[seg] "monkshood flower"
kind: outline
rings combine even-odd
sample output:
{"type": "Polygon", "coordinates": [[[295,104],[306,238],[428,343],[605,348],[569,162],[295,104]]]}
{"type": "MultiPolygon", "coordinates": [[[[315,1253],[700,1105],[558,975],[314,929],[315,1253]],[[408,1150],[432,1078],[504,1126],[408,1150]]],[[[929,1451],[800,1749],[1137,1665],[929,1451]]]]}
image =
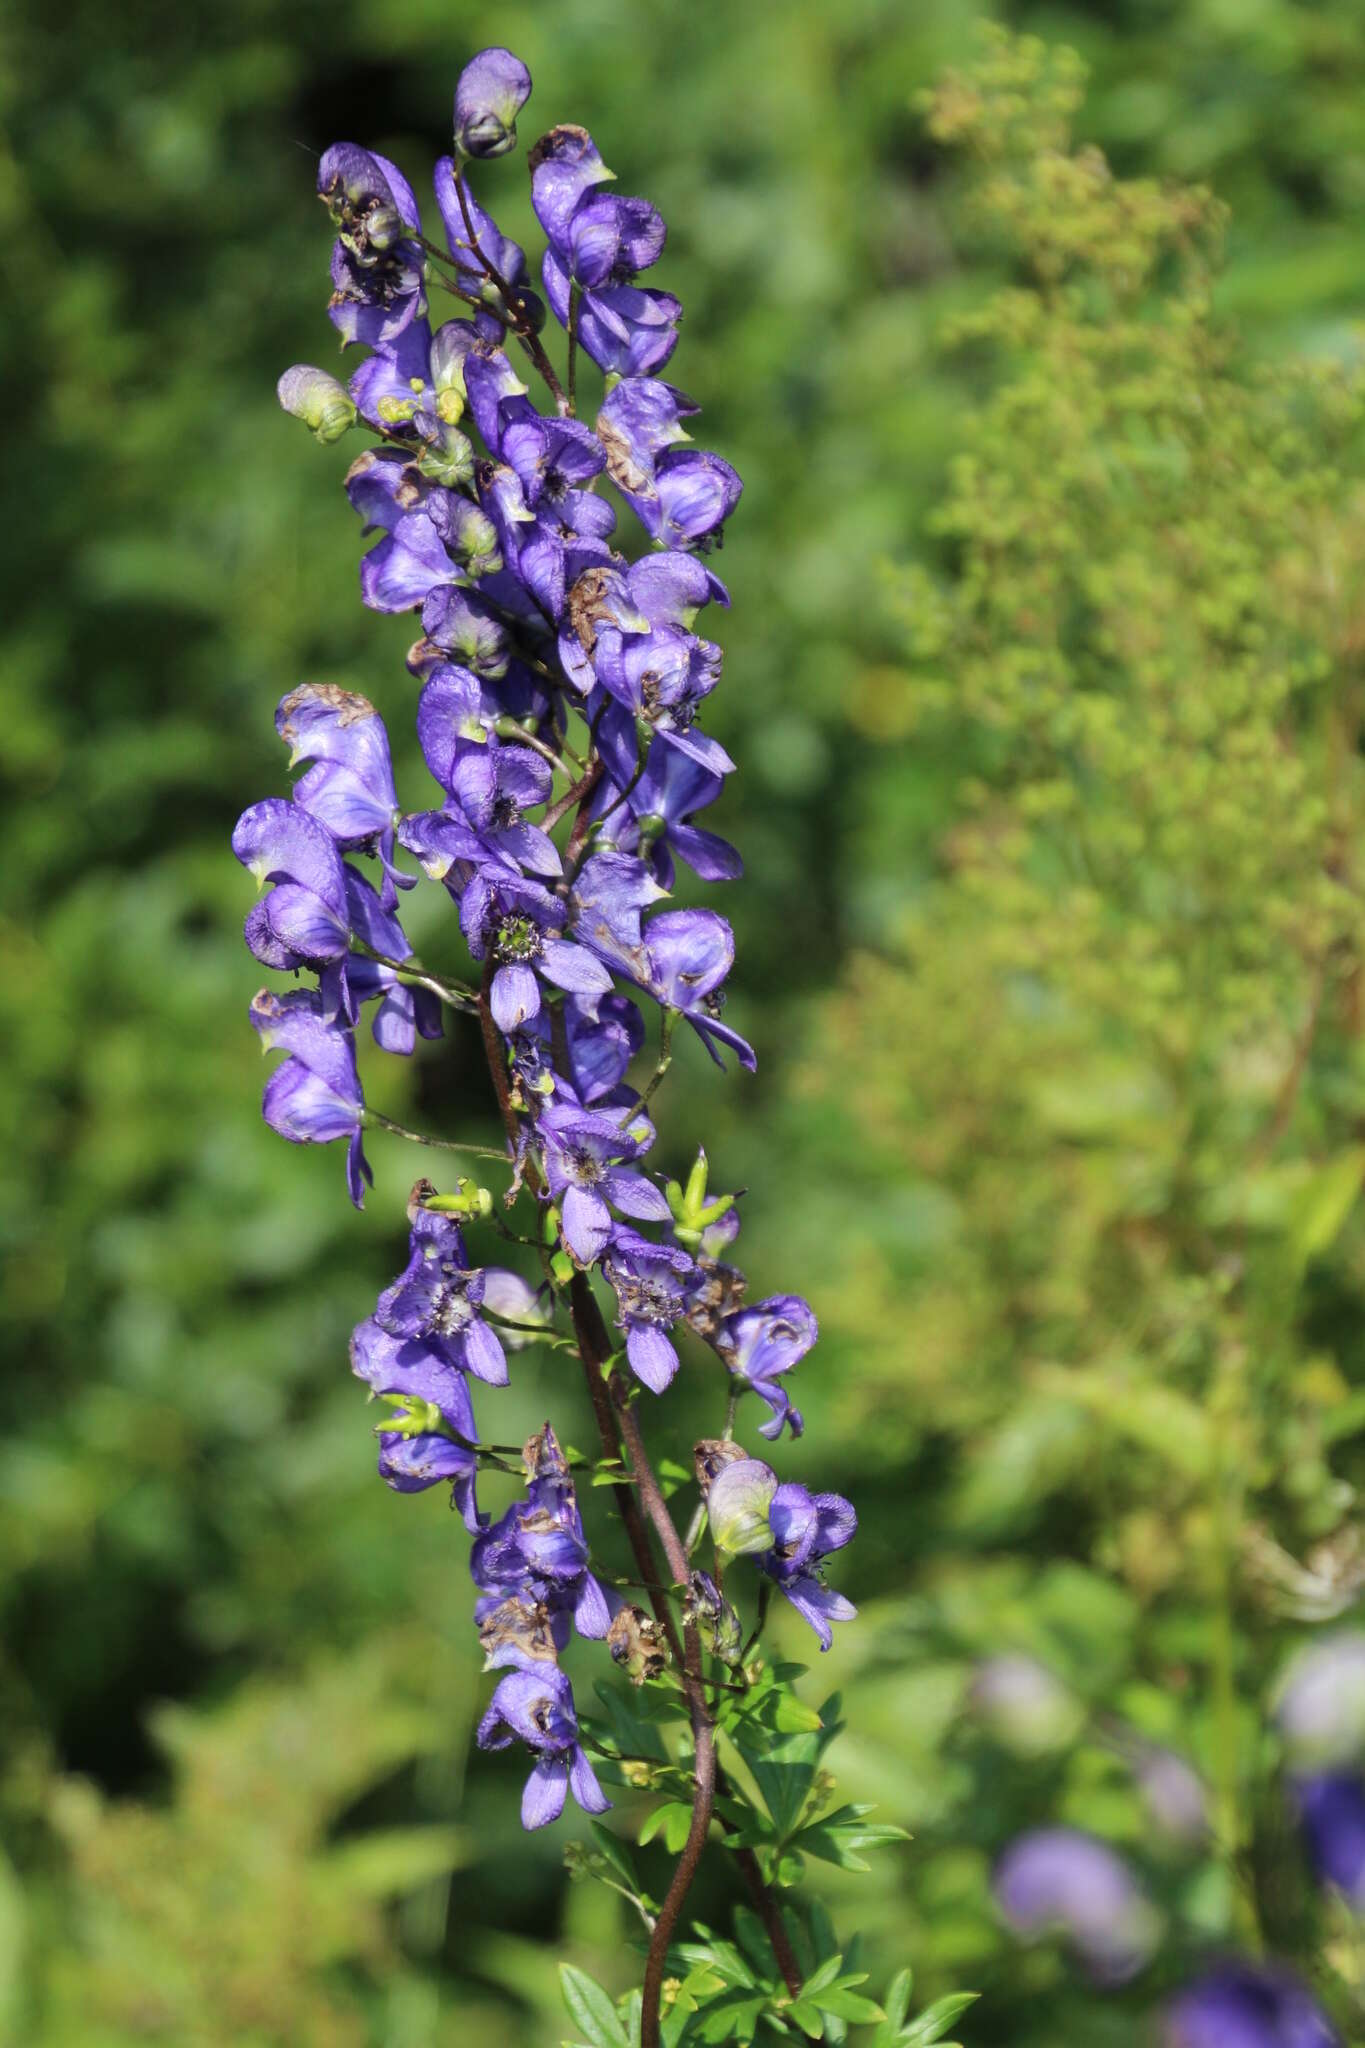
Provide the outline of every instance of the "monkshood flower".
{"type": "Polygon", "coordinates": [[[634,856],[609,851],[595,854],[581,865],[569,894],[574,934],[612,968],[638,979],[649,971],[640,913],[666,893],[641,860],[634,856]]]}
{"type": "Polygon", "coordinates": [[[824,1651],[832,1644],[831,1622],[854,1619],[857,1609],[842,1595],[825,1585],[820,1575],[824,1557],[847,1544],[856,1532],[857,1516],[850,1502],[836,1494],[811,1494],[803,1485],[792,1481],[776,1487],[768,1514],[775,1543],[771,1551],[756,1556],[757,1567],[771,1578],[815,1632],[824,1651]]]}
{"type": "Polygon", "coordinates": [[[1020,1757],[1041,1757],[1061,1748],[1076,1737],[1085,1719],[1083,1706],[1051,1671],[1031,1657],[1007,1652],[984,1660],[974,1672],[967,1697],[975,1714],[997,1741],[1020,1757]]]}
{"type": "Polygon", "coordinates": [[[1365,1758],[1365,1631],[1343,1629],[1312,1642],[1295,1656],[1277,1688],[1273,1713],[1292,1766],[1303,1771],[1330,1769],[1365,1758]]]}
{"type": "Polygon", "coordinates": [[[702,908],[658,913],[646,927],[647,970],[640,983],[662,1006],[675,1010],[686,1019],[718,1066],[724,1064],[718,1045],[733,1048],[742,1067],[754,1072],[757,1055],[746,1040],[719,1019],[723,998],[720,990],[734,960],[734,936],[728,923],[716,913],[702,908]]]}
{"type": "Polygon", "coordinates": [[[676,443],[690,439],[680,421],[699,409],[672,385],[646,377],[624,378],[609,394],[596,420],[596,433],[607,452],[608,471],[652,541],[666,548],[685,548],[713,543],[741,495],[742,483],[732,466],[710,451],[677,448],[676,443]]]}
{"type": "Polygon", "coordinates": [[[718,835],[692,824],[693,816],[716,800],[723,787],[723,776],[702,767],[692,755],[674,744],[670,735],[660,734],[651,740],[643,767],[620,788],[608,777],[595,794],[590,813],[596,821],[595,844],[625,853],[642,855],[662,889],[671,889],[674,878],[674,852],[705,881],[737,879],[744,868],[737,850],[718,835]]]}
{"type": "Polygon", "coordinates": [[[538,883],[492,863],[478,868],[463,888],[460,898],[460,925],[472,955],[479,960],[491,958],[495,965],[489,993],[490,1006],[500,1030],[509,1035],[537,1016],[541,1005],[539,976],[568,993],[592,1000],[611,993],[611,977],[590,951],[560,935],[568,915],[565,904],[538,883]]]}
{"type": "Polygon", "coordinates": [[[855,1618],[856,1608],[843,1596],[825,1585],[820,1575],[824,1558],[847,1544],[856,1532],[857,1516],[849,1501],[836,1494],[814,1494],[796,1481],[779,1485],[775,1473],[764,1462],[740,1456],[722,1463],[706,1487],[706,1501],[712,1536],[719,1550],[732,1555],[747,1555],[778,1587],[815,1632],[823,1651],[832,1647],[831,1622],[855,1618]]]}
{"type": "Polygon", "coordinates": [[[596,188],[612,179],[586,129],[564,123],[547,133],[529,152],[533,205],[549,242],[541,269],[547,297],[559,323],[568,329],[572,310],[579,343],[602,370],[626,377],[648,376],[665,365],[675,346],[682,307],[676,298],[662,291],[638,288],[632,280],[661,255],[667,230],[656,210],[643,200],[602,193],[596,188]]]}
{"type": "Polygon", "coordinates": [[[392,341],[426,311],[423,260],[418,241],[422,225],[414,193],[397,167],[377,153],[345,142],[332,145],[320,159],[317,188],[340,231],[333,250],[331,274],[334,290],[329,313],[345,344],[357,342],[376,347],[392,341]]]}
{"type": "Polygon", "coordinates": [[[785,1423],[795,1438],[803,1433],[805,1421],[780,1383],[780,1376],[791,1370],[813,1346],[818,1336],[818,1324],[811,1308],[800,1296],[774,1296],[725,1318],[711,1341],[735,1380],[759,1395],[772,1411],[771,1418],[760,1426],[760,1434],[772,1440],[780,1436],[785,1423]]]}
{"type": "Polygon", "coordinates": [[[485,1296],[485,1276],[481,1270],[471,1269],[461,1229],[451,1217],[421,1207],[421,1193],[427,1184],[418,1182],[410,1206],[410,1260],[399,1278],[380,1295],[374,1315],[381,1328],[392,1336],[409,1340],[441,1339],[453,1363],[492,1385],[506,1385],[509,1376],[502,1344],[480,1312],[485,1296]]]}
{"type": "Polygon", "coordinates": [[[233,852],[259,884],[272,883],[270,893],[253,907],[245,922],[244,935],[250,950],[263,964],[287,971],[342,960],[348,950],[350,929],[344,864],[333,836],[300,806],[283,799],[268,798],[248,808],[239,819],[232,836],[233,852]]]}
{"type": "Polygon", "coordinates": [[[408,664],[414,673],[426,678],[443,657],[449,657],[489,682],[499,683],[508,673],[511,657],[507,632],[488,602],[478,594],[453,585],[437,585],[422,606],[423,638],[409,651],[408,664]]]}
{"type": "Polygon", "coordinates": [[[1059,1827],[1027,1831],[1008,1846],[997,1864],[991,1885],[1002,1917],[1021,1940],[1030,1942],[1058,1935],[1066,1941],[1088,1975],[1100,1984],[1117,1985],[1135,1976],[1152,1954],[1159,1932],[1158,1915],[1125,1861],[1107,1843],[1076,1829],[1059,1827]]]}
{"type": "Polygon", "coordinates": [[[461,71],[454,98],[454,136],[456,149],[464,156],[486,158],[498,157],[516,146],[516,116],[530,95],[532,82],[527,66],[509,50],[495,46],[481,51],[461,71]]]}
{"type": "Polygon", "coordinates": [[[519,1739],[538,1756],[525,1786],[521,1806],[522,1825],[531,1831],[558,1819],[570,1788],[580,1808],[593,1815],[611,1808],[579,1742],[571,1685],[566,1675],[553,1664],[532,1670],[513,1668],[498,1684],[475,1736],[479,1748],[499,1751],[519,1739]]]}
{"type": "Polygon", "coordinates": [[[665,1390],[678,1370],[679,1358],[667,1332],[685,1315],[689,1291],[696,1278],[696,1268],[690,1256],[679,1248],[650,1241],[628,1227],[616,1225],[602,1260],[602,1270],[617,1296],[617,1326],[625,1332],[627,1361],[637,1378],[657,1395],[665,1390]]]}
{"type": "Polygon", "coordinates": [[[362,945],[386,958],[379,961],[362,952],[350,951],[345,962],[345,994],[352,1019],[358,1006],[378,997],[371,1028],[374,1041],[383,1050],[404,1056],[412,1054],[417,1034],[432,1040],[444,1034],[439,998],[425,988],[410,986],[400,978],[401,964],[414,958],[400,924],[366,879],[347,866],[344,874],[351,946],[362,945]],[[399,969],[385,962],[399,961],[399,969]]]}
{"type": "Polygon", "coordinates": [[[1365,1912],[1365,1783],[1354,1773],[1337,1772],[1320,1774],[1299,1780],[1294,1787],[1294,1797],[1311,1863],[1320,1879],[1340,1891],[1358,1912],[1365,1912]]]}
{"type": "Polygon", "coordinates": [[[391,1428],[380,1430],[379,1473],[395,1491],[414,1492],[448,1480],[452,1488],[452,1500],[472,1533],[481,1527],[475,1491],[478,1457],[468,1446],[478,1440],[464,1369],[454,1348],[441,1336],[413,1339],[392,1335],[373,1316],[354,1328],[350,1345],[351,1370],[378,1396],[390,1396],[391,1428]]]}
{"type": "Polygon", "coordinates": [[[1163,2048],[1341,2048],[1340,2037],[1309,1993],[1287,1971],[1238,1959],[1223,1962],[1178,1995],[1167,2010],[1162,2038],[1163,2048]]]}
{"type": "Polygon", "coordinates": [[[276,731],[290,748],[290,768],[303,759],[314,764],[294,785],[293,801],[324,825],[343,850],[373,852],[384,866],[386,883],[409,888],[415,880],[395,870],[392,859],[398,806],[386,729],[374,706],[364,696],[331,685],[306,684],[286,694],[276,711],[276,731]]]}
{"type": "Polygon", "coordinates": [[[589,1552],[573,1484],[549,1423],[528,1443],[525,1455],[529,1475],[526,1501],[515,1504],[475,1542],[470,1563],[471,1575],[484,1596],[475,1606],[476,1620],[483,1622],[512,1595],[543,1610],[558,1649],[568,1641],[570,1617],[581,1637],[604,1639],[610,1625],[612,1602],[589,1568],[589,1552]]]}
{"type": "Polygon", "coordinates": [[[363,1207],[363,1185],[373,1179],[361,1145],[365,1106],[357,1070],[353,1032],[326,1013],[318,992],[297,990],[280,995],[263,988],[253,999],[248,1013],[266,1051],[283,1050],[288,1056],[267,1081],[262,1101],[263,1119],[281,1136],[292,1143],[324,1143],[347,1139],[347,1186],[355,1207],[363,1207]]]}
{"type": "Polygon", "coordinates": [[[541,1110],[536,1129],[544,1159],[549,1192],[560,1207],[564,1240],[580,1264],[591,1265],[601,1254],[613,1233],[612,1208],[639,1220],[664,1221],[669,1214],[665,1195],[630,1164],[646,1149],[607,1113],[582,1110],[552,1101],[541,1110]]]}
{"type": "Polygon", "coordinates": [[[466,584],[502,566],[496,528],[485,512],[465,497],[429,481],[400,450],[384,449],[363,452],[347,474],[346,489],[352,504],[364,521],[363,536],[378,529],[385,536],[360,561],[360,583],[363,602],[371,609],[389,614],[421,608],[438,588],[466,584]]]}
{"type": "Polygon", "coordinates": [[[539,826],[526,822],[525,813],[545,803],[551,794],[552,772],[547,762],[528,748],[491,739],[484,747],[467,749],[451,770],[451,801],[472,827],[490,861],[502,861],[540,876],[558,876],[562,870],[561,858],[552,840],[539,826]]]}

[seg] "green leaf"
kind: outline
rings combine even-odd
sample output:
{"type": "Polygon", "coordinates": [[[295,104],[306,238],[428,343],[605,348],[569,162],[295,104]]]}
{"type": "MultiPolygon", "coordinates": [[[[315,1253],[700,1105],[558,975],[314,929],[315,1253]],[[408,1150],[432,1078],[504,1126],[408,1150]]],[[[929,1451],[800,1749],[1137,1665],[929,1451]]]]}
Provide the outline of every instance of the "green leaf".
{"type": "Polygon", "coordinates": [[[952,2024],[980,1995],[974,1992],[947,1994],[924,2011],[897,2037],[897,2048],[929,2048],[929,2044],[939,2042],[952,2024]]]}
{"type": "Polygon", "coordinates": [[[1324,1166],[1316,1169],[1295,1200],[1288,1238],[1289,1248],[1299,1270],[1331,1247],[1357,1200],[1365,1173],[1365,1146],[1354,1146],[1342,1152],[1324,1166]]]}
{"type": "Polygon", "coordinates": [[[584,1972],[566,1963],[560,1963],[561,1988],[565,2003],[575,2024],[581,2031],[590,2048],[629,2048],[628,2039],[609,1994],[584,1972]]]}
{"type": "Polygon", "coordinates": [[[901,1970],[893,1980],[885,1996],[885,2018],[874,2039],[872,2048],[893,2048],[908,2009],[913,1989],[913,1971],[908,1967],[901,1970]]]}
{"type": "Polygon", "coordinates": [[[875,2023],[883,2018],[883,2009],[869,1998],[843,1986],[837,1986],[817,1997],[817,2002],[823,2012],[856,2023],[875,2023]]]}
{"type": "Polygon", "coordinates": [[[668,1852],[676,1855],[685,1843],[691,1822],[691,1807],[678,1801],[666,1801],[656,1808],[642,1824],[638,1839],[641,1846],[645,1845],[661,1832],[668,1852]]]}

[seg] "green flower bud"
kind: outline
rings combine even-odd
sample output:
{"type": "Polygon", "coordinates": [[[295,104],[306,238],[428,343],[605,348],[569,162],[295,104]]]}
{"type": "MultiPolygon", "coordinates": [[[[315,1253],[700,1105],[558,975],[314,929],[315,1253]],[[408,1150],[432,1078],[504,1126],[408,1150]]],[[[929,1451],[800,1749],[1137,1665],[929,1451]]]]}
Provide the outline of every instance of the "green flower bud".
{"type": "Polygon", "coordinates": [[[301,419],[324,445],[334,443],[356,423],[357,409],[348,392],[336,379],[322,369],[307,365],[294,365],[281,376],[277,384],[277,394],[281,407],[292,416],[301,419]]]}
{"type": "Polygon", "coordinates": [[[474,451],[468,437],[453,426],[440,424],[433,438],[425,441],[421,452],[416,461],[416,467],[423,477],[452,489],[462,489],[472,482],[474,471],[474,451]]]}
{"type": "Polygon", "coordinates": [[[775,1541],[767,1515],[778,1484],[774,1471],[760,1460],[745,1458],[726,1464],[712,1481],[706,1501],[712,1537],[718,1550],[730,1556],[751,1555],[772,1549],[775,1541]]]}
{"type": "Polygon", "coordinates": [[[447,1194],[434,1191],[423,1197],[420,1206],[430,1211],[462,1217],[486,1219],[493,1213],[493,1198],[491,1192],[467,1177],[462,1176],[457,1179],[455,1191],[447,1194]]]}

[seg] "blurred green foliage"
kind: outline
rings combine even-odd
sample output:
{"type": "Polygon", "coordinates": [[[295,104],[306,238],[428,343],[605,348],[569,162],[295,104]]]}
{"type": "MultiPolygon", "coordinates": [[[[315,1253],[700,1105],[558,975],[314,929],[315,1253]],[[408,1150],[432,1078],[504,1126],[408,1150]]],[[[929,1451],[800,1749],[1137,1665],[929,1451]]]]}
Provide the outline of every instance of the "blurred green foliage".
{"type": "MultiPolygon", "coordinates": [[[[409,1162],[382,1152],[366,1218],[348,1212],[334,1157],[288,1152],[260,1126],[232,819],[285,777],[269,714],[304,676],[365,690],[403,735],[413,694],[393,627],[358,607],[353,518],[317,450],[273,405],[278,370],[327,351],[326,249],[310,157],[345,134],[420,168],[439,154],[458,65],[492,33],[526,55],[537,82],[526,125],[581,118],[672,227],[662,279],[688,307],[676,369],[748,486],[723,562],[735,599],[715,728],[743,769],[714,822],[744,846],[734,1015],[764,1056],[753,1085],[680,1061],[666,1138],[678,1159],[703,1135],[727,1184],[749,1184],[748,1262],[759,1290],[805,1286],[825,1328],[799,1388],[810,1431],[784,1469],[855,1495],[864,1519],[843,1580],[864,1611],[827,1662],[851,1701],[841,1784],[917,1834],[866,1883],[830,1870],[818,1883],[886,1975],[913,1960],[920,1990],[980,1984],[971,2040],[1125,2042],[1166,1975],[1257,1913],[1271,1942],[1350,1974],[1350,1942],[1315,1919],[1285,1828],[1260,1706],[1286,1641],[1292,1562],[1348,1601],[1347,1495],[1362,1404],[1356,833],[1360,664],[1359,422],[1351,383],[1365,158],[1365,25],[1353,0],[1136,0],[1010,7],[1009,19],[1079,47],[1094,77],[1077,125],[1123,176],[1207,181],[1232,220],[1199,196],[1114,184],[1015,103],[917,97],[969,49],[977,6],[540,0],[485,15],[464,0],[47,9],[19,0],[0,27],[5,388],[13,394],[0,763],[5,780],[3,1321],[9,1350],[0,1477],[7,1643],[0,1669],[0,2024],[26,2042],[426,2043],[454,2025],[529,2044],[562,2036],[557,1960],[630,1982],[619,1903],[511,1825],[514,1765],[464,1765],[481,1692],[460,1543],[434,1498],[399,1502],[373,1480],[366,1408],[344,1365],[347,1331],[397,1265],[409,1162]],[[988,1860],[1015,1827],[1064,1815],[1142,1847],[1171,1932],[1157,1973],[1116,2004],[1083,1991],[1050,1949],[1020,1958],[988,1909],[988,1860]],[[1013,1760],[963,1710],[974,1660],[1003,1646],[1040,1656],[1076,1695],[1080,1741],[1013,1760]],[[1214,1783],[1236,1863],[1154,1846],[1112,1722],[1187,1752],[1214,1783]],[[970,204],[958,144],[988,151],[970,204]]],[[[460,1039],[380,1081],[380,1107],[472,1131],[488,1113],[473,1048],[460,1039]]],[[[528,1355],[499,1414],[509,1440],[580,1397],[528,1355]]],[[[529,221],[520,157],[486,191],[510,232],[529,221]]],[[[714,1923],[730,1910],[717,1873],[694,1903],[714,1923]]]]}

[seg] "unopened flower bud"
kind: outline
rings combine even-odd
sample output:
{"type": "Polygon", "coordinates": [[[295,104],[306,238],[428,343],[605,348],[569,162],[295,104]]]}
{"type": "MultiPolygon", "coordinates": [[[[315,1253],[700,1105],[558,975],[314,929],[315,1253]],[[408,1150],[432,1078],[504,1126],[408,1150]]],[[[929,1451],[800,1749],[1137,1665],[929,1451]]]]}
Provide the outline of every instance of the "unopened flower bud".
{"type": "MultiPolygon", "coordinates": [[[[474,472],[474,451],[468,437],[453,426],[439,421],[435,431],[428,433],[424,425],[424,446],[416,466],[424,477],[454,490],[471,484],[474,472]]],[[[438,407],[457,394],[442,394],[438,407]]]]}
{"type": "Polygon", "coordinates": [[[295,365],[282,374],[277,384],[278,402],[286,412],[304,422],[324,445],[334,443],[356,423],[357,409],[345,388],[327,372],[311,365],[295,365]]]}
{"type": "Polygon", "coordinates": [[[763,1462],[749,1457],[724,1465],[712,1482],[706,1500],[712,1537],[719,1550],[733,1557],[772,1550],[775,1541],[769,1521],[769,1509],[778,1485],[775,1473],[763,1462]]]}
{"type": "Polygon", "coordinates": [[[467,1177],[462,1176],[457,1180],[455,1192],[448,1193],[432,1192],[424,1197],[420,1206],[432,1212],[469,1218],[487,1219],[492,1214],[493,1200],[491,1192],[467,1177]]]}
{"type": "Polygon", "coordinates": [[[479,52],[463,70],[457,83],[454,105],[454,140],[457,153],[467,157],[492,158],[510,151],[516,144],[516,117],[531,92],[532,79],[526,65],[506,48],[492,47],[479,52]]]}

